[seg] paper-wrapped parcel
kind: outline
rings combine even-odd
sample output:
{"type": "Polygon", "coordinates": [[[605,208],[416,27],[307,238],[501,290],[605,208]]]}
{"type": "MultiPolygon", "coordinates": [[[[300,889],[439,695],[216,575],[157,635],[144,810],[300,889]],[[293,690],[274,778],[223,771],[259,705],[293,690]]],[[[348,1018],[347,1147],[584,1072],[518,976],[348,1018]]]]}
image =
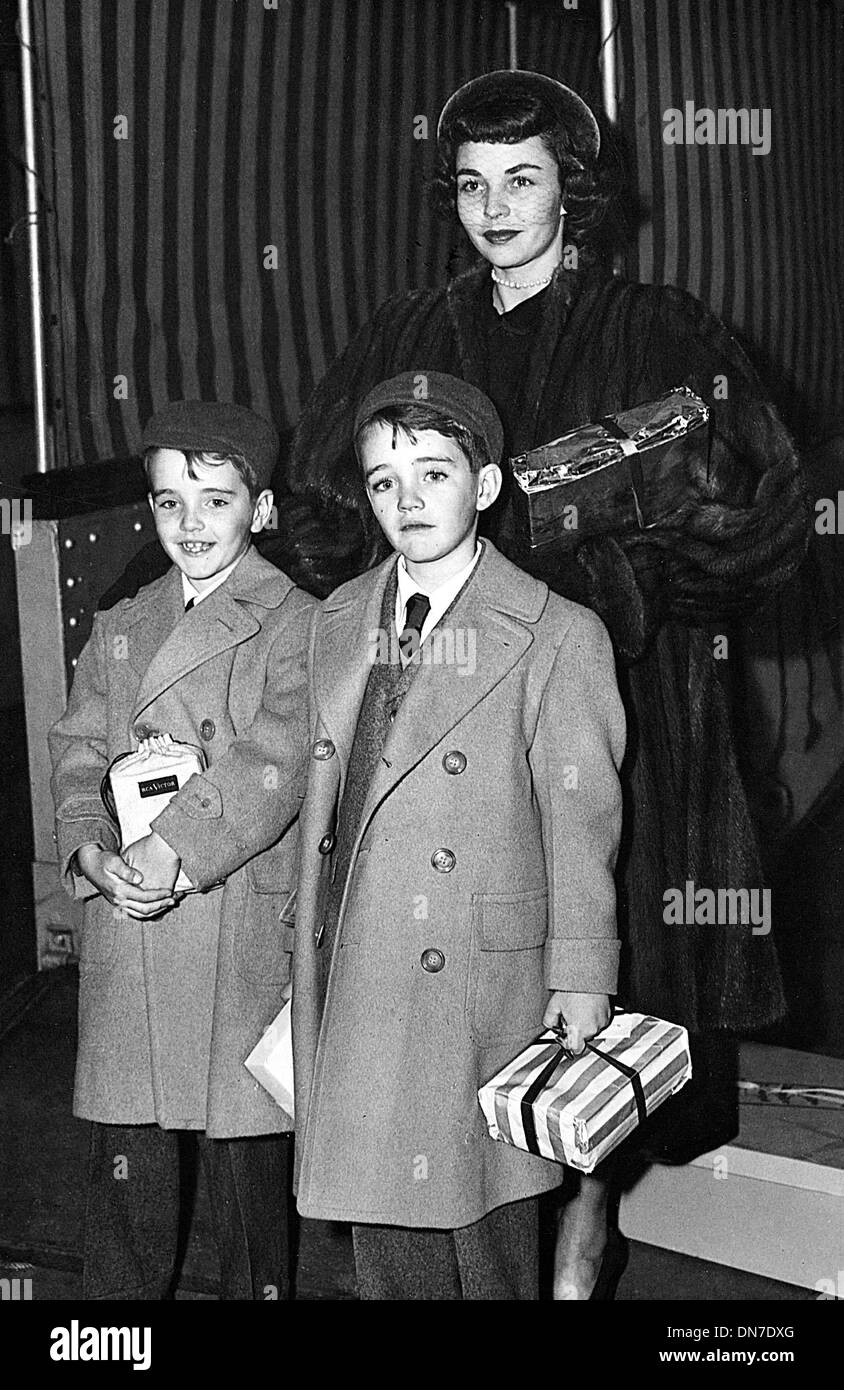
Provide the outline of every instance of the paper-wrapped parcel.
{"type": "Polygon", "coordinates": [[[509,460],[515,482],[514,496],[533,548],[552,541],[573,546],[587,536],[649,527],[668,520],[694,495],[692,476],[707,468],[709,440],[709,409],[689,388],[680,385],[651,402],[580,427],[559,438],[509,460]]]}
{"type": "Polygon", "coordinates": [[[288,1000],[243,1063],[253,1076],[266,1089],[276,1102],[291,1118],[295,1118],[293,1061],[291,1019],[291,1004],[288,1000]]]}
{"type": "Polygon", "coordinates": [[[588,1173],[627,1137],[639,1123],[685,1084],[692,1074],[687,1029],[651,1016],[634,1013],[619,1013],[579,1057],[570,1057],[553,1031],[545,1032],[487,1082],[477,1093],[492,1138],[588,1173]]]}
{"type": "MultiPolygon", "coordinates": [[[[205,756],[201,750],[191,745],[175,741],[168,735],[157,735],[142,741],[137,751],[122,755],[113,761],[102,782],[103,800],[110,813],[119,823],[122,849],[149,834],[151,823],[191,777],[205,769],[205,756]]],[[[196,891],[184,872],[180,871],[175,887],[178,891],[196,891]]]]}

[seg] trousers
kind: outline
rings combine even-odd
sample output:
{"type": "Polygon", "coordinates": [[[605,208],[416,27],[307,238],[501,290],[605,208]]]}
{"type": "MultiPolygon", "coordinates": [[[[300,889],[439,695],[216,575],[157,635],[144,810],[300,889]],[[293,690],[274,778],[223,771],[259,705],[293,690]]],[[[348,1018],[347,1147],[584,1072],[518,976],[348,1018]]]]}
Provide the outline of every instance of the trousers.
{"type": "Polygon", "coordinates": [[[352,1234],[360,1300],[386,1300],[537,1301],[539,1294],[538,1201],[531,1198],[500,1206],[475,1223],[456,1229],[407,1228],[395,1226],[353,1224],[352,1234]]]}
{"type": "Polygon", "coordinates": [[[86,1299],[162,1300],[171,1297],[186,1236],[195,1141],[206,1178],[220,1265],[220,1298],[224,1300],[256,1300],[289,1298],[288,1203],[292,1135],[273,1135],[234,1139],[209,1139],[202,1131],[165,1130],[156,1125],[117,1125],[92,1123],[88,1170],[84,1247],[83,1295],[86,1299]]]}

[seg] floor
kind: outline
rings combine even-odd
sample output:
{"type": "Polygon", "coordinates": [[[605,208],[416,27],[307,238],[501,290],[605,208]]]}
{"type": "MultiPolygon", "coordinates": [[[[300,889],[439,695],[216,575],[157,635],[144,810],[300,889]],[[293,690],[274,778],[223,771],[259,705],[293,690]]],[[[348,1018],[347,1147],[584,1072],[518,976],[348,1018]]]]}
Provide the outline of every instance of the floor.
{"type": "MultiPolygon", "coordinates": [[[[4,1116],[0,1161],[0,1278],[31,1280],[26,1293],[34,1300],[74,1300],[81,1297],[82,1196],[88,1126],[70,1115],[75,1031],[76,970],[68,965],[39,978],[40,992],[0,1039],[0,1109],[4,1116]]],[[[630,1262],[618,1288],[619,1301],[690,1300],[750,1300],[811,1301],[813,1292],[633,1242],[630,1262]]],[[[301,1221],[298,1236],[296,1295],[299,1300],[347,1300],[357,1298],[348,1230],[324,1223],[301,1221]]],[[[215,1298],[216,1258],[206,1196],[200,1178],[176,1299],[209,1301],[215,1298]]]]}

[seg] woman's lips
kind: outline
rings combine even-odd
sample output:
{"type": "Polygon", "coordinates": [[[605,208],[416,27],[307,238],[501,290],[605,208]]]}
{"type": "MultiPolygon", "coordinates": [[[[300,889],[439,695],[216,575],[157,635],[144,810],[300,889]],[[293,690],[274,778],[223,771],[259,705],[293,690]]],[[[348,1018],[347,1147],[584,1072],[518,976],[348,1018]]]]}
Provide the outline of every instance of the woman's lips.
{"type": "Polygon", "coordinates": [[[505,230],[500,229],[493,231],[484,232],[484,239],[493,244],[501,244],[511,240],[519,234],[518,230],[513,230],[509,229],[505,230]]]}

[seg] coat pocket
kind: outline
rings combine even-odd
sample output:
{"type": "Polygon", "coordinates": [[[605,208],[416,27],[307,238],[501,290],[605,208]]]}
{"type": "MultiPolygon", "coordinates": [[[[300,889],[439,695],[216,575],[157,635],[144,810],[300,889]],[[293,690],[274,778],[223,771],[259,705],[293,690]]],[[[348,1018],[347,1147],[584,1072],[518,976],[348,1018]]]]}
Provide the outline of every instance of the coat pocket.
{"type": "Polygon", "coordinates": [[[247,877],[251,886],[256,892],[264,894],[278,894],[289,891],[285,885],[295,885],[297,876],[298,862],[297,858],[298,836],[298,826],[292,826],[281,839],[248,862],[247,869],[247,877]]]}
{"type": "Polygon", "coordinates": [[[296,889],[280,887],[277,878],[272,878],[271,887],[267,888],[264,876],[255,873],[251,864],[247,868],[248,887],[246,913],[241,928],[234,935],[234,963],[238,974],[252,984],[285,985],[290,976],[294,936],[296,889]]]}
{"type": "Polygon", "coordinates": [[[467,992],[467,1017],[470,1036],[481,1045],[497,1044],[508,1040],[521,1041],[540,1030],[548,992],[544,984],[543,949],[547,934],[548,895],[545,889],[510,894],[474,894],[472,902],[472,936],[467,992]]]}

